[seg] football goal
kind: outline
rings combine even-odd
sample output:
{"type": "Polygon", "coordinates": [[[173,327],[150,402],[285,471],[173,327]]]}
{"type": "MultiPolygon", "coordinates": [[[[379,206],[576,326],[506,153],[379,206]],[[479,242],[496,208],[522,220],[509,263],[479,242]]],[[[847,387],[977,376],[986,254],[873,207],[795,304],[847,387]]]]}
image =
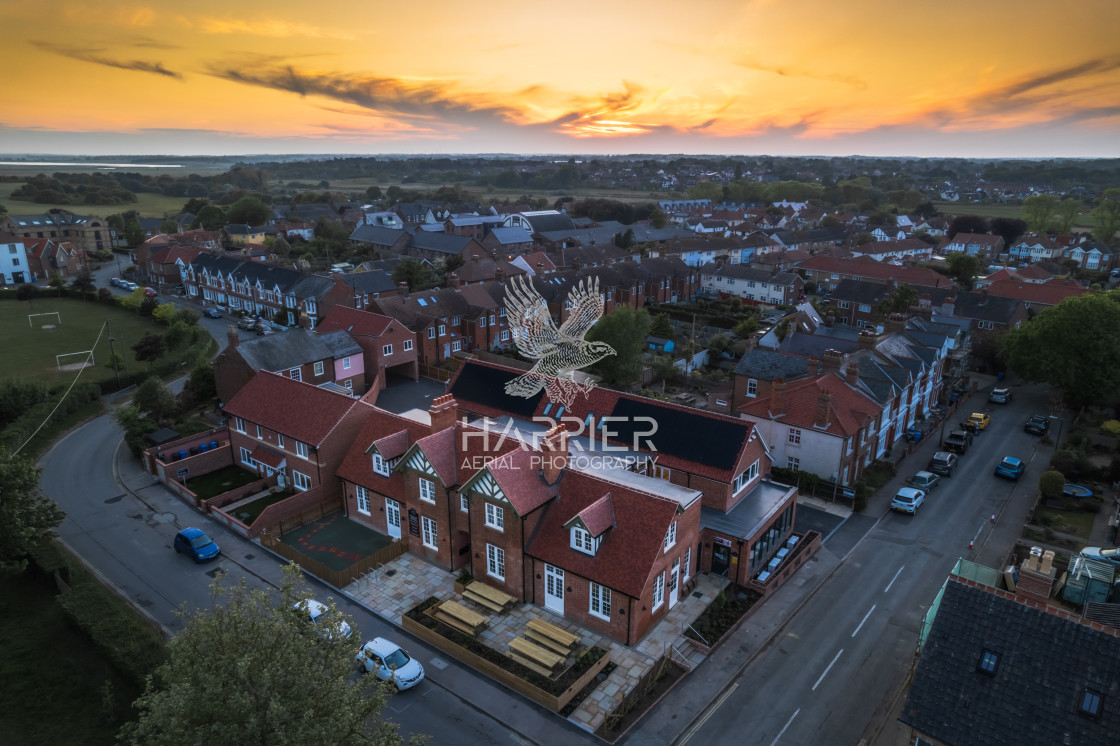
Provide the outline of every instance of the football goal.
{"type": "Polygon", "coordinates": [[[29,327],[33,328],[34,326],[33,317],[52,316],[52,315],[56,317],[56,324],[41,324],[41,328],[53,328],[61,325],[61,321],[60,312],[45,312],[43,313],[36,313],[28,314],[29,327]]]}
{"type": "Polygon", "coordinates": [[[75,352],[56,355],[56,364],[59,371],[68,370],[77,370],[94,364],[93,350],[75,352]],[[80,355],[85,355],[86,359],[64,364],[61,361],[62,359],[80,355]]]}

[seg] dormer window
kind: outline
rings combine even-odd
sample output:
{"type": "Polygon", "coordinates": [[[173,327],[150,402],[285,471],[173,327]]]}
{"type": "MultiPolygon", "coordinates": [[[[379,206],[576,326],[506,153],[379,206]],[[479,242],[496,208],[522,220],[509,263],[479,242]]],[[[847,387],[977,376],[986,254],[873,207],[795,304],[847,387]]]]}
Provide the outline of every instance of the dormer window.
{"type": "Polygon", "coordinates": [[[390,464],[378,453],[372,453],[372,467],[374,472],[378,474],[386,477],[390,476],[391,470],[390,464]]]}
{"type": "Polygon", "coordinates": [[[600,539],[594,537],[585,529],[574,525],[571,529],[571,547],[586,554],[594,556],[599,545],[600,539]]]}

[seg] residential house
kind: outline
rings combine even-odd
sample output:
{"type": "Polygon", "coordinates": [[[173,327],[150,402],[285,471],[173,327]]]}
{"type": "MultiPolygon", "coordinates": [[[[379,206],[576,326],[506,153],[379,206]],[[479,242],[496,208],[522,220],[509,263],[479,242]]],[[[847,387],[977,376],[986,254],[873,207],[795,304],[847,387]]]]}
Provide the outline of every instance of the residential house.
{"type": "Polygon", "coordinates": [[[35,281],[35,276],[34,268],[29,261],[26,246],[24,240],[11,233],[0,232],[0,284],[7,285],[17,285],[35,281]]]}
{"type": "Polygon", "coordinates": [[[466,236],[482,242],[493,229],[502,226],[504,218],[494,215],[461,215],[453,214],[444,221],[444,232],[453,235],[466,236]]]}
{"type": "Polygon", "coordinates": [[[943,255],[954,253],[962,253],[972,256],[976,256],[985,262],[996,260],[1006,249],[1003,237],[998,235],[967,233],[958,233],[953,238],[944,240],[937,246],[937,253],[943,255]]]}
{"type": "Polygon", "coordinates": [[[251,338],[242,342],[232,324],[227,331],[229,344],[213,361],[214,375],[218,398],[223,401],[231,401],[240,389],[260,371],[264,370],[318,386],[332,383],[359,397],[367,390],[363,350],[345,330],[320,333],[296,327],[284,333],[251,338]]]}
{"type": "Polygon", "coordinates": [[[504,259],[482,258],[473,255],[470,260],[454,272],[462,284],[467,285],[483,283],[495,280],[500,273],[507,278],[530,273],[525,267],[525,263],[510,262],[504,259]]]}
{"type": "Polygon", "coordinates": [[[699,269],[701,291],[705,293],[735,296],[754,303],[772,305],[789,305],[799,303],[803,295],[804,281],[798,274],[791,272],[771,272],[748,265],[738,264],[709,263],[699,269]]]}
{"type": "Polygon", "coordinates": [[[370,392],[365,396],[372,402],[387,385],[390,375],[418,380],[419,376],[415,334],[398,321],[380,314],[339,305],[330,309],[317,327],[318,331],[325,333],[345,332],[361,349],[363,354],[364,390],[370,392]]]}
{"type": "Polygon", "coordinates": [[[244,224],[229,224],[224,227],[224,231],[230,242],[233,244],[241,246],[248,244],[263,244],[267,234],[267,226],[251,226],[244,224]]]}
{"type": "Polygon", "coordinates": [[[157,287],[164,285],[176,286],[182,284],[189,265],[205,250],[199,246],[183,245],[169,243],[150,246],[144,244],[136,250],[136,265],[139,275],[147,284],[157,287]]]}
{"type": "Polygon", "coordinates": [[[508,259],[512,259],[532,251],[534,245],[531,234],[524,227],[495,227],[481,241],[482,245],[487,249],[508,259]]]}
{"type": "Polygon", "coordinates": [[[331,279],[337,280],[335,287],[324,296],[321,302],[325,315],[336,306],[350,307],[361,310],[368,309],[372,301],[376,300],[384,293],[396,292],[397,284],[392,279],[391,272],[383,269],[376,269],[347,273],[331,273],[331,279]]]}
{"type": "Polygon", "coordinates": [[[893,293],[894,287],[889,283],[855,280],[842,280],[832,291],[829,307],[835,315],[836,322],[860,329],[877,324],[882,315],[877,309],[879,304],[893,293]]]}
{"type": "Polygon", "coordinates": [[[1051,238],[1035,235],[1029,235],[1021,238],[1010,246],[1009,253],[1011,259],[1022,264],[1032,263],[1042,261],[1059,261],[1063,255],[1063,246],[1051,238]]]}
{"type": "Polygon", "coordinates": [[[90,252],[112,248],[115,234],[106,221],[100,218],[79,215],[60,208],[55,208],[43,214],[20,215],[0,214],[0,230],[5,230],[20,238],[47,238],[57,241],[67,241],[73,243],[82,251],[90,252]]]}
{"type": "Polygon", "coordinates": [[[1076,263],[1079,268],[1105,271],[1116,267],[1120,261],[1120,251],[1098,241],[1090,239],[1071,246],[1064,253],[1064,258],[1076,263]]]}
{"type": "Polygon", "coordinates": [[[293,241],[311,241],[314,237],[314,226],[306,223],[280,222],[268,227],[266,233],[278,237],[282,237],[290,243],[293,241]]]}
{"type": "Polygon", "coordinates": [[[405,248],[405,253],[411,256],[419,257],[434,262],[450,257],[458,257],[465,262],[470,260],[472,256],[489,256],[489,251],[473,238],[436,232],[417,231],[409,239],[405,248]]]}
{"type": "Polygon", "coordinates": [[[248,381],[224,407],[235,463],[266,476],[276,476],[281,484],[304,492],[321,487],[325,495],[336,494],[342,486],[336,473],[362,424],[361,415],[367,408],[359,399],[325,388],[267,371],[261,371],[248,381]]]}
{"type": "Polygon", "coordinates": [[[973,337],[977,334],[990,334],[1008,331],[1019,327],[1029,319],[1025,304],[1019,299],[992,295],[986,287],[977,292],[961,292],[957,294],[951,310],[953,316],[969,320],[973,337]]]}
{"type": "Polygon", "coordinates": [[[950,280],[934,270],[920,267],[899,266],[878,262],[866,257],[855,259],[816,255],[800,263],[797,268],[797,272],[802,275],[807,283],[813,283],[823,292],[831,292],[843,279],[886,281],[893,280],[898,283],[937,288],[954,286],[950,280]]]}
{"type": "MultiPolygon", "coordinates": [[[[1049,604],[1046,598],[999,588],[999,571],[960,560],[931,606],[919,633],[914,674],[898,720],[902,726],[898,742],[962,746],[987,746],[994,743],[1077,744],[1081,746],[1113,746],[1120,731],[1120,708],[1116,703],[1117,673],[1120,669],[1120,632],[1113,617],[1102,619],[1086,616],[1049,604]]],[[[1024,568],[1019,576],[1046,577],[1024,568]]]]}
{"type": "Polygon", "coordinates": [[[891,264],[911,264],[930,260],[934,248],[923,240],[911,238],[902,239],[885,239],[864,244],[852,248],[850,254],[853,259],[864,257],[880,262],[891,264]]]}
{"type": "Polygon", "coordinates": [[[1044,282],[1025,282],[1010,278],[989,283],[982,288],[982,292],[986,292],[993,296],[1021,300],[1031,316],[1043,308],[1056,305],[1066,298],[1082,296],[1090,292],[1086,286],[1072,279],[1061,277],[1056,277],[1044,282]]]}
{"type": "MultiPolygon", "coordinates": [[[[64,278],[70,278],[82,274],[88,267],[86,253],[69,241],[57,242],[51,239],[26,239],[24,243],[29,267],[34,277],[48,279],[57,274],[64,278]]],[[[0,236],[0,241],[5,240],[0,236]]]]}

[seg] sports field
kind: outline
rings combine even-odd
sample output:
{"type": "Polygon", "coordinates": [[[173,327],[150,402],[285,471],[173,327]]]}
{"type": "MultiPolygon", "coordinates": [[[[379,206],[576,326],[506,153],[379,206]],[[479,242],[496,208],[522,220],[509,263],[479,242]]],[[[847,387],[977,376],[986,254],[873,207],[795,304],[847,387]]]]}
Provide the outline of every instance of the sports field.
{"type": "MultiPolygon", "coordinates": [[[[141,318],[130,312],[101,304],[70,299],[39,296],[31,302],[10,300],[0,302],[0,379],[18,377],[39,379],[49,386],[72,381],[77,369],[58,371],[55,355],[94,350],[94,364],[83,371],[80,382],[96,382],[113,378],[115,373],[104,365],[110,361],[108,332],[102,333],[102,327],[108,319],[112,329],[115,350],[124,360],[127,371],[142,370],[150,364],[137,362],[131,347],[149,330],[162,332],[162,327],[151,319],[141,318]],[[59,315],[34,316],[29,322],[28,314],[42,314],[56,311],[59,315]]],[[[84,356],[74,355],[62,359],[61,364],[75,366],[84,360],[84,356]]]]}

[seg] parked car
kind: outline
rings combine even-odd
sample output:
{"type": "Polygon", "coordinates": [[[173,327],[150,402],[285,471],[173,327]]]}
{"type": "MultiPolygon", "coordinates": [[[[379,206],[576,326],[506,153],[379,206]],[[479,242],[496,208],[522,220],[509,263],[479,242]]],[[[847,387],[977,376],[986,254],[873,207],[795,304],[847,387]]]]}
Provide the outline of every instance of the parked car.
{"type": "Polygon", "coordinates": [[[1013,394],[1009,388],[1005,387],[1001,387],[993,389],[989,396],[989,402],[1004,404],[1009,403],[1012,399],[1013,394]]]}
{"type": "Polygon", "coordinates": [[[203,315],[209,318],[216,319],[222,318],[221,314],[215,309],[211,308],[207,308],[203,310],[203,315]]]}
{"type": "Polygon", "coordinates": [[[1091,559],[1110,562],[1120,567],[1120,549],[1116,548],[1086,547],[1080,551],[1081,556],[1091,559]]]}
{"type": "Polygon", "coordinates": [[[943,451],[935,452],[926,469],[941,476],[951,477],[953,472],[957,465],[959,460],[958,456],[954,453],[943,451]]]}
{"type": "Polygon", "coordinates": [[[923,490],[907,487],[903,487],[898,490],[890,505],[891,509],[912,514],[916,514],[918,508],[923,504],[926,494],[923,490]]]}
{"type": "Polygon", "coordinates": [[[969,447],[972,443],[974,437],[972,433],[967,431],[952,431],[946,437],[942,447],[946,450],[964,455],[969,447]]]}
{"type": "Polygon", "coordinates": [[[274,334],[274,330],[268,322],[260,321],[255,324],[251,329],[259,336],[264,336],[274,334]]]}
{"type": "Polygon", "coordinates": [[[144,293],[145,297],[154,297],[158,295],[158,292],[154,288],[148,287],[144,287],[144,293]]]}
{"type": "Polygon", "coordinates": [[[995,468],[995,475],[1001,477],[1017,481],[1022,476],[1025,471],[1025,463],[1020,459],[1013,457],[1005,457],[995,468]]]}
{"type": "Polygon", "coordinates": [[[185,553],[192,557],[197,564],[213,560],[220,556],[220,547],[200,529],[192,527],[182,529],[176,534],[173,544],[177,553],[185,553]]]}
{"type": "Polygon", "coordinates": [[[256,324],[256,320],[250,317],[244,317],[239,319],[237,323],[237,328],[245,330],[252,330],[256,324]]]}
{"type": "Polygon", "coordinates": [[[110,285],[114,287],[119,287],[123,286],[123,281],[119,278],[114,277],[110,279],[110,285]]]}
{"type": "Polygon", "coordinates": [[[397,644],[389,640],[379,637],[366,642],[356,655],[357,664],[362,671],[375,674],[379,679],[392,682],[399,691],[414,687],[424,679],[424,671],[422,665],[410,656],[397,644]]]}
{"type": "Polygon", "coordinates": [[[1050,425],[1049,418],[1041,415],[1033,415],[1027,422],[1024,427],[1025,432],[1038,435],[1043,435],[1047,433],[1050,425]]]}
{"type": "Polygon", "coordinates": [[[966,422],[976,431],[983,431],[989,426],[991,419],[989,414],[975,412],[971,414],[966,422]]]}
{"type": "Polygon", "coordinates": [[[120,286],[124,288],[129,291],[135,291],[139,286],[135,283],[130,281],[126,281],[122,280],[120,286]]]}
{"type": "Polygon", "coordinates": [[[940,476],[928,471],[918,471],[909,481],[909,485],[918,489],[928,492],[936,487],[940,482],[940,476]]]}
{"type": "Polygon", "coordinates": [[[315,628],[316,632],[323,637],[331,641],[342,638],[348,638],[353,634],[350,626],[345,620],[339,620],[335,626],[329,626],[323,616],[329,610],[326,605],[314,599],[308,599],[293,604],[293,610],[303,618],[308,620],[315,628]]]}

